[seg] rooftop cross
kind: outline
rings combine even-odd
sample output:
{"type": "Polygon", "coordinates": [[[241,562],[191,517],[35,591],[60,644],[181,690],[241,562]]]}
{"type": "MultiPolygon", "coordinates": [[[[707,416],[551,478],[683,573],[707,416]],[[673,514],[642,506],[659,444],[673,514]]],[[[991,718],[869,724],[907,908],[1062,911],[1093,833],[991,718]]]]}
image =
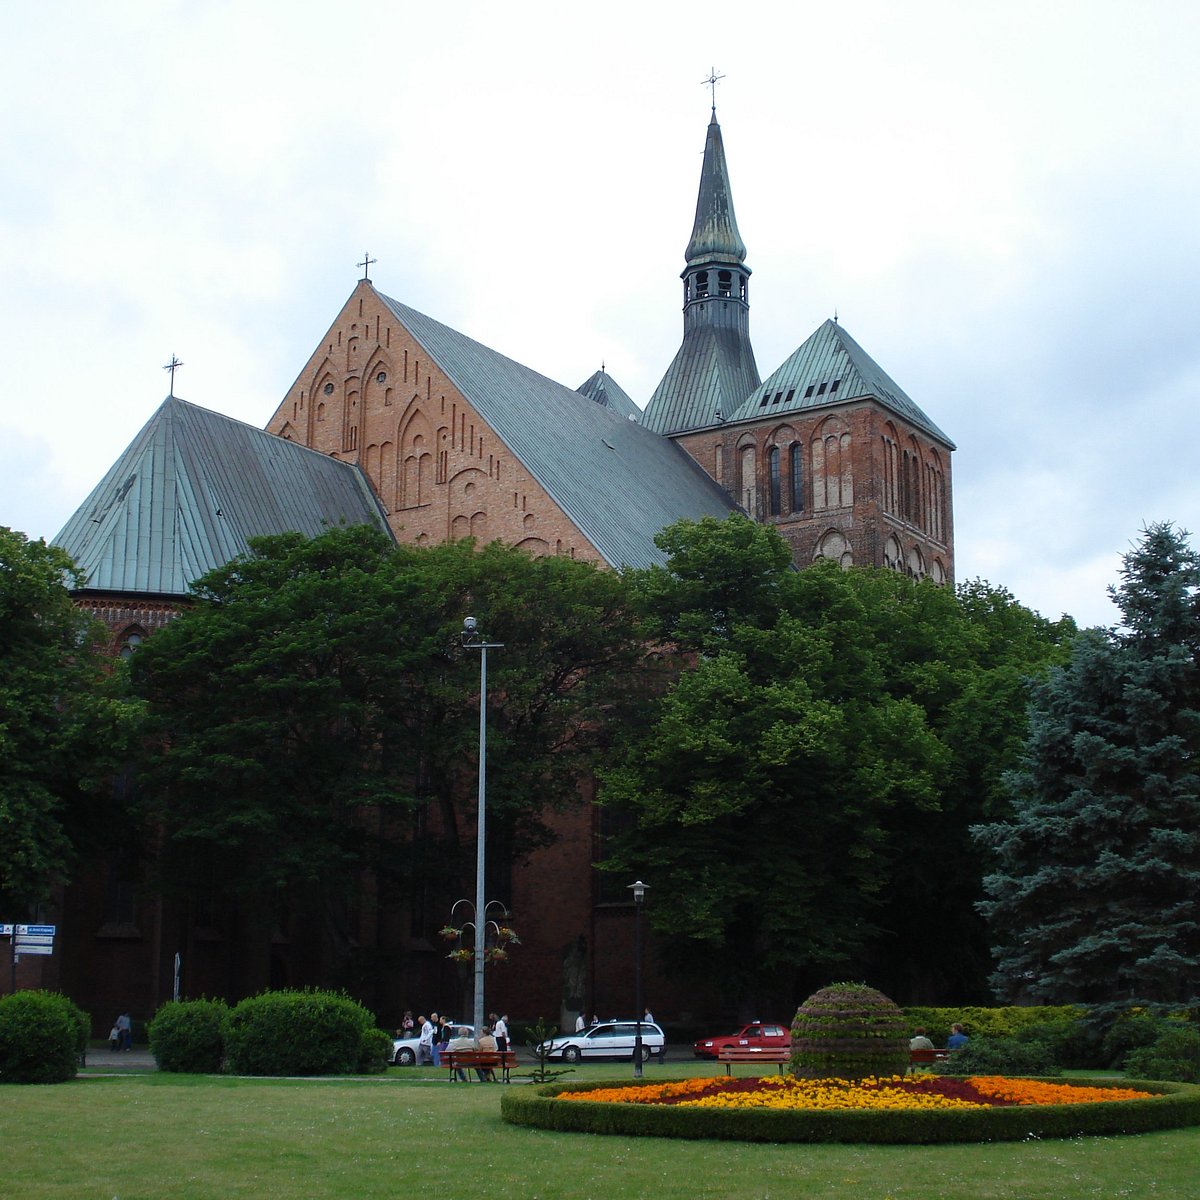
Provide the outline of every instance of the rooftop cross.
{"type": "Polygon", "coordinates": [[[174,381],[176,369],[185,365],[172,354],[171,361],[161,368],[170,372],[170,380],[169,397],[173,398],[174,381]]]}
{"type": "Polygon", "coordinates": [[[369,281],[369,266],[377,262],[378,259],[370,258],[368,252],[364,252],[364,260],[355,265],[364,269],[363,281],[369,281]]]}
{"type": "Polygon", "coordinates": [[[712,109],[715,116],[715,89],[718,82],[726,77],[716,73],[715,67],[711,67],[709,76],[701,83],[710,87],[712,96],[712,109]]]}

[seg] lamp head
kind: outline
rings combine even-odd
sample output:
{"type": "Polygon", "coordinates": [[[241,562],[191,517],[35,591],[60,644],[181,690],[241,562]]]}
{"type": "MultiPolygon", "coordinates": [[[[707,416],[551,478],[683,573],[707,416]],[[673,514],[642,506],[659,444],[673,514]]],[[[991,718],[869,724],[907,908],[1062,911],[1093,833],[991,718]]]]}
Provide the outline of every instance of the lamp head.
{"type": "Polygon", "coordinates": [[[473,616],[469,616],[464,619],[463,626],[464,633],[473,634],[477,631],[477,620],[473,616]]]}
{"type": "Polygon", "coordinates": [[[633,893],[635,904],[642,904],[648,885],[639,880],[629,886],[633,893]]]}

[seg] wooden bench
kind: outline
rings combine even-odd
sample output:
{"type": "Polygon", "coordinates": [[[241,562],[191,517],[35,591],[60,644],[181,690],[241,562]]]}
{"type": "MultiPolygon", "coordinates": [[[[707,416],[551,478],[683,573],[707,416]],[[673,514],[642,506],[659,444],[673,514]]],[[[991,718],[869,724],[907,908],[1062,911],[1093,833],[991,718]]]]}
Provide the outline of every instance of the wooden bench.
{"type": "Polygon", "coordinates": [[[918,1066],[931,1066],[945,1061],[951,1052],[948,1048],[933,1048],[929,1049],[909,1049],[909,1070],[910,1074],[918,1066]]]}
{"type": "Polygon", "coordinates": [[[510,1083],[509,1071],[518,1065],[516,1052],[512,1050],[502,1051],[474,1050],[442,1051],[440,1056],[441,1066],[451,1071],[449,1076],[451,1083],[459,1079],[459,1069],[465,1073],[465,1081],[470,1081],[472,1077],[471,1072],[478,1071],[490,1072],[494,1082],[498,1070],[501,1074],[501,1078],[504,1083],[510,1083]]]}
{"type": "Polygon", "coordinates": [[[784,1066],[790,1061],[791,1053],[790,1046],[761,1048],[755,1047],[722,1047],[718,1053],[718,1060],[725,1064],[726,1076],[732,1076],[732,1066],[737,1063],[760,1063],[777,1064],[781,1075],[784,1071],[784,1066]]]}

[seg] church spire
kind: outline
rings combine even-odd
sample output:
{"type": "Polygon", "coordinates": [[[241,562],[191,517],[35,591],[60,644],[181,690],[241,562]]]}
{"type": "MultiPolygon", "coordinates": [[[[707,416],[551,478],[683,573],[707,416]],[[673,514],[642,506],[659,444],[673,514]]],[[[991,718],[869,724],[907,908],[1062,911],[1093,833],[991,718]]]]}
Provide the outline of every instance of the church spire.
{"type": "Polygon", "coordinates": [[[694,226],[685,254],[689,267],[707,261],[743,263],[746,255],[746,248],[737,227],[720,127],[717,121],[714,107],[708,128],[694,226]]]}
{"type": "Polygon", "coordinates": [[[748,331],[748,281],[751,271],[745,264],[746,249],[737,227],[722,138],[714,107],[708,128],[694,223],[685,255],[687,265],[681,275],[684,285],[684,338],[679,350],[644,411],[643,425],[667,435],[710,427],[738,408],[760,382],[748,331]]]}

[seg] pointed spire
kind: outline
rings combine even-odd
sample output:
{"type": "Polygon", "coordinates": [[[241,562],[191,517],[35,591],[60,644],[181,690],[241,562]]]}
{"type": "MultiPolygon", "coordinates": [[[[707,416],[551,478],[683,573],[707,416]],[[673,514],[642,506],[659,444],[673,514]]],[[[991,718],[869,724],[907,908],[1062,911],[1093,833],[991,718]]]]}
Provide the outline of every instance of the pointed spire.
{"type": "Polygon", "coordinates": [[[717,121],[714,108],[707,134],[694,226],[685,256],[689,265],[705,261],[742,263],[746,256],[746,249],[737,227],[720,127],[717,121]]]}

